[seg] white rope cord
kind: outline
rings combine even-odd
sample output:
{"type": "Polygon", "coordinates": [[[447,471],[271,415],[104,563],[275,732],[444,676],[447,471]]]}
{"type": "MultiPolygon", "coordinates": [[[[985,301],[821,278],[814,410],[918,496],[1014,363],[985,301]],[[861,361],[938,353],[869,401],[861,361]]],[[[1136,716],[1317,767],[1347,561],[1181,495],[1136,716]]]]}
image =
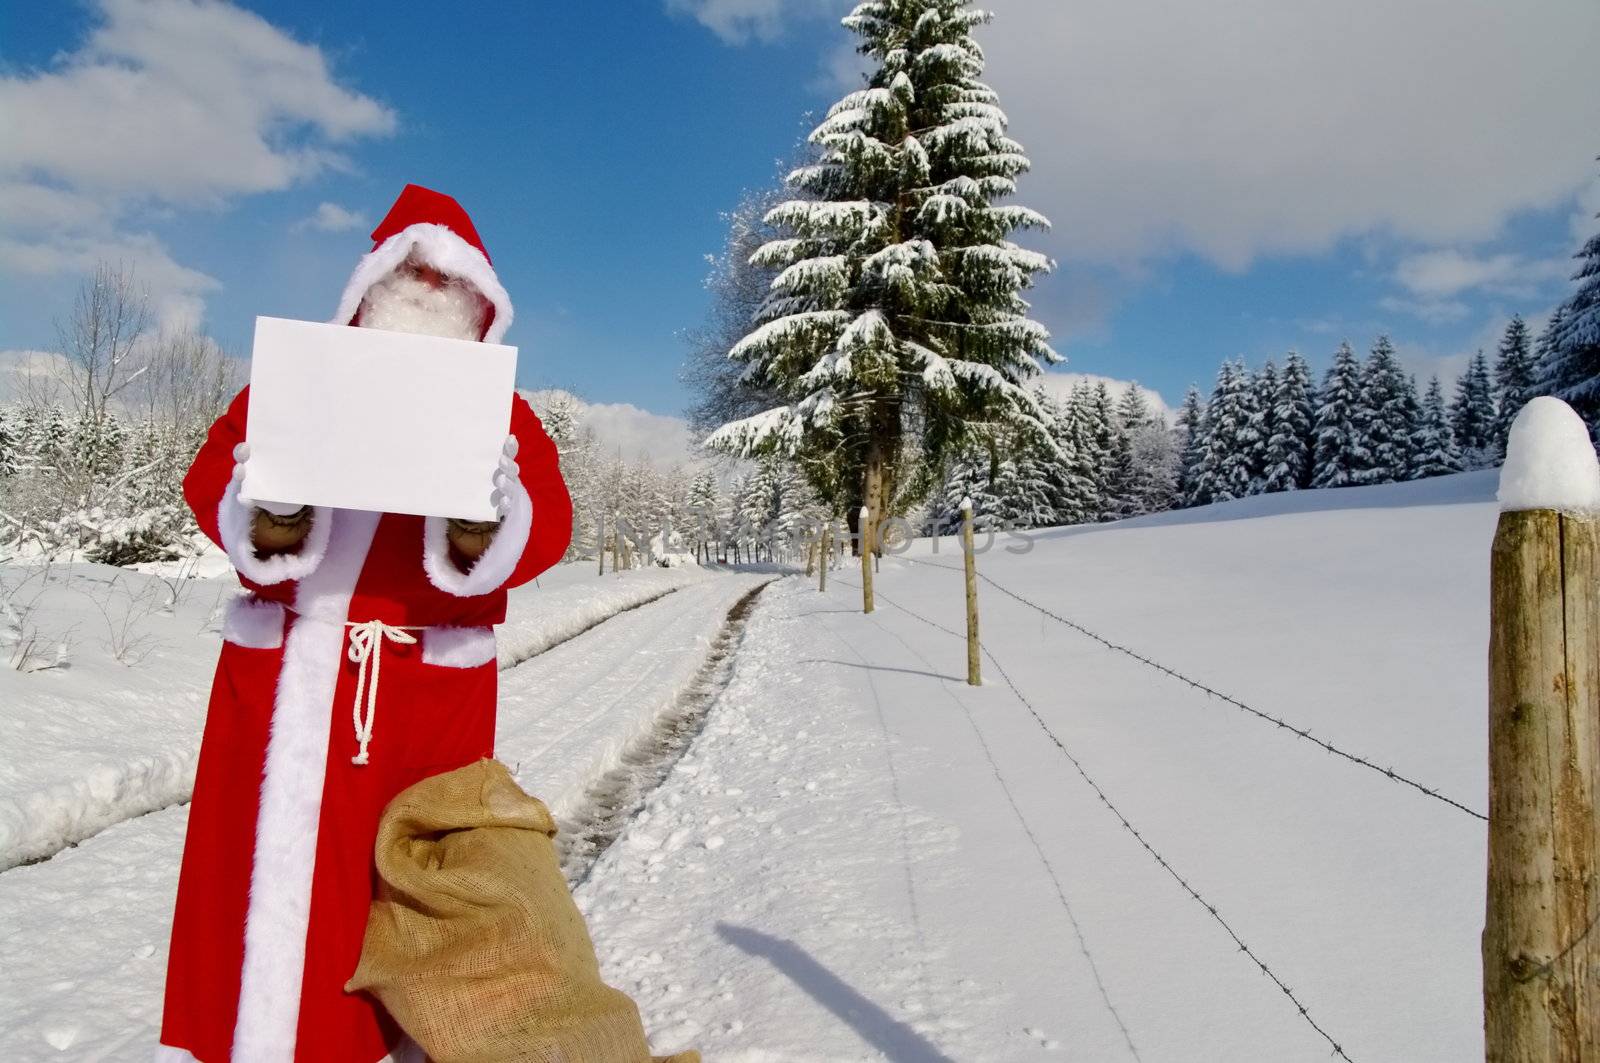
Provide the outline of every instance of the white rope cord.
{"type": "Polygon", "coordinates": [[[369,761],[368,748],[372,735],[381,671],[381,652],[384,639],[407,645],[415,644],[418,639],[408,632],[425,630],[420,627],[400,627],[388,625],[378,619],[365,622],[345,622],[350,631],[349,659],[359,666],[353,709],[354,732],[358,743],[358,753],[350,759],[353,765],[366,765],[369,761]],[[369,661],[371,666],[370,688],[368,682],[369,661]]]}

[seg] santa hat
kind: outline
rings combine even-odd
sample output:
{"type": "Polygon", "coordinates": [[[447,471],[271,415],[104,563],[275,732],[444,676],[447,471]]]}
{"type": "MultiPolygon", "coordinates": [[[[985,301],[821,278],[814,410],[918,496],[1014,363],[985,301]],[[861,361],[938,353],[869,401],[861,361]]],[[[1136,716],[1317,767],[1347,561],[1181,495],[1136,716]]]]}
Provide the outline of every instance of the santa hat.
{"type": "Polygon", "coordinates": [[[408,184],[372,234],[374,248],[360,260],[342,295],[333,323],[355,325],[359,309],[369,290],[413,254],[438,271],[468,281],[490,302],[490,308],[482,340],[499,343],[513,320],[511,299],[499,282],[487,252],[468,214],[452,197],[415,184],[408,184]]]}

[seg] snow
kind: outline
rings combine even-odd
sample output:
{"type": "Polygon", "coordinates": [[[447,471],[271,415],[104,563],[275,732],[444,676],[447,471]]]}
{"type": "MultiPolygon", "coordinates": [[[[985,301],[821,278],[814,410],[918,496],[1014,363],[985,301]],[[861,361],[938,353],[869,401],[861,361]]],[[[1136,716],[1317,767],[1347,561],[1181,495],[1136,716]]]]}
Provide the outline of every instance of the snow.
{"type": "MultiPolygon", "coordinates": [[[[52,645],[65,637],[71,647],[63,665],[36,671],[0,668],[0,704],[25,704],[29,711],[0,713],[0,869],[49,856],[117,822],[186,801],[191,793],[210,682],[215,665],[223,606],[238,592],[234,577],[169,580],[91,564],[0,567],[0,596],[52,645]]],[[[559,566],[511,596],[507,622],[498,630],[500,666],[507,669],[619,613],[714,576],[701,567],[653,568],[600,577],[588,562],[559,566]]],[[[0,642],[0,664],[13,657],[12,646],[0,642]]]]}
{"type": "MultiPolygon", "coordinates": [[[[81,1059],[114,1060],[148,1057],[157,1037],[168,932],[188,810],[184,803],[121,822],[41,862],[0,873],[0,924],[7,928],[0,949],[0,1059],[59,1058],[46,1045],[81,1059]]],[[[527,789],[545,799],[561,823],[581,803],[585,791],[615,766],[628,740],[685,691],[733,602],[772,574],[725,574],[700,569],[681,592],[614,614],[614,618],[507,671],[502,676],[497,752],[527,789]]],[[[624,584],[646,574],[655,582],[684,570],[624,573],[601,581],[563,565],[540,579],[563,589],[603,592],[606,582],[624,584]]],[[[541,591],[532,588],[518,593],[518,611],[542,609],[541,591]]],[[[208,666],[198,693],[210,682],[208,666]]]]}
{"type": "MultiPolygon", "coordinates": [[[[954,568],[948,574],[887,557],[875,580],[878,610],[863,618],[850,564],[830,576],[827,597],[794,580],[770,589],[751,624],[732,682],[699,741],[579,892],[608,977],[637,999],[660,1049],[693,1042],[710,1061],[979,1060],[1115,1060],[1146,1059],[1323,1061],[1331,1047],[1097,800],[986,659],[984,687],[965,685],[959,545],[918,542],[907,557],[954,568]]],[[[1484,840],[1482,822],[1298,739],[1098,644],[981,585],[984,641],[1063,743],[1145,837],[1228,921],[1356,1060],[1457,1061],[1481,1056],[1479,966],[1484,840]]],[[[1481,808],[1483,804],[1487,558],[1496,515],[1489,476],[1474,473],[1420,484],[1279,495],[1117,524],[1044,532],[1024,554],[989,549],[978,570],[1059,613],[1481,808]]]]}
{"type": "Polygon", "coordinates": [[[1600,513],[1600,467],[1585,424],[1567,404],[1553,397],[1537,397],[1528,402],[1511,422],[1506,459],[1501,471],[1498,497],[1503,511],[1546,509],[1572,513],[1600,513]]]}
{"type": "MultiPolygon", "coordinates": [[[[1484,823],[1109,648],[999,590],[996,584],[1158,663],[1481,810],[1484,804],[1488,552],[1498,514],[1491,471],[1404,484],[1280,494],[1109,524],[978,539],[985,685],[966,685],[961,551],[956,539],[920,540],[876,574],[877,611],[862,616],[853,560],[830,572],[826,596],[802,578],[780,579],[761,595],[703,731],[576,891],[609,980],[638,1000],[656,1052],[698,1046],[709,1063],[844,1063],[859,1060],[1328,1060],[1331,1047],[1213,919],[1214,908],[1353,1059],[1450,1063],[1482,1056],[1478,945],[1483,909],[1484,823]],[[1061,747],[1202,901],[1188,895],[1098,798],[1061,747]]],[[[182,805],[112,826],[45,862],[1,873],[0,1058],[121,1060],[148,1052],[159,1011],[165,940],[186,812],[182,805]]],[[[572,817],[599,772],[685,692],[729,604],[768,575],[703,573],[691,585],[599,624],[504,672],[499,752],[529,789],[572,817]]],[[[583,594],[580,580],[536,592],[583,594]]],[[[51,711],[28,699],[26,717],[51,711]]]]}

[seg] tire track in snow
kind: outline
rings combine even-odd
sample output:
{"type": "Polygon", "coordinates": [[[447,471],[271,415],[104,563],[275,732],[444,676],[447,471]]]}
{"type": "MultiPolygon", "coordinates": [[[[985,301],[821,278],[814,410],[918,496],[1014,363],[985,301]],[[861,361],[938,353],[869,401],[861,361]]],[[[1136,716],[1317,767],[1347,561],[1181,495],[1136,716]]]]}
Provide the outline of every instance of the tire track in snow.
{"type": "Polygon", "coordinates": [[[570,887],[575,889],[588,879],[599,859],[643,807],[649,794],[667,777],[702,730],[708,714],[727,685],[749,620],[761,593],[771,584],[770,580],[751,589],[732,606],[693,679],[674,697],[672,705],[657,718],[651,731],[632,742],[621,753],[620,762],[587,789],[582,802],[557,840],[563,869],[570,887]]]}

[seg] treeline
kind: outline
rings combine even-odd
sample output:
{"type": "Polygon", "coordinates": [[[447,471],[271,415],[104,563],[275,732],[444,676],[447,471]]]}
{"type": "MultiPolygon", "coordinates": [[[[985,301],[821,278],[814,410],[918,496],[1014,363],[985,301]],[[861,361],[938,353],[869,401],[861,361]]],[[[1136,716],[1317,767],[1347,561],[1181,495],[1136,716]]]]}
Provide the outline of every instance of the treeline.
{"type": "Polygon", "coordinates": [[[1388,337],[1379,336],[1364,360],[1342,343],[1319,385],[1305,359],[1294,351],[1253,371],[1240,359],[1223,363],[1209,398],[1191,387],[1171,428],[1152,409],[1136,384],[1114,401],[1106,383],[1076,386],[1062,402],[1036,389],[1033,397],[1049,430],[1048,444],[1022,432],[996,432],[967,447],[953,461],[930,514],[941,528],[955,523],[962,498],[972,498],[980,527],[1028,527],[1089,523],[1281,491],[1390,483],[1491,466],[1501,461],[1511,420],[1530,397],[1552,392],[1559,362],[1558,318],[1534,346],[1526,322],[1517,315],[1507,327],[1492,366],[1481,350],[1471,359],[1448,400],[1437,376],[1420,390],[1415,377],[1405,372],[1388,337]]]}

